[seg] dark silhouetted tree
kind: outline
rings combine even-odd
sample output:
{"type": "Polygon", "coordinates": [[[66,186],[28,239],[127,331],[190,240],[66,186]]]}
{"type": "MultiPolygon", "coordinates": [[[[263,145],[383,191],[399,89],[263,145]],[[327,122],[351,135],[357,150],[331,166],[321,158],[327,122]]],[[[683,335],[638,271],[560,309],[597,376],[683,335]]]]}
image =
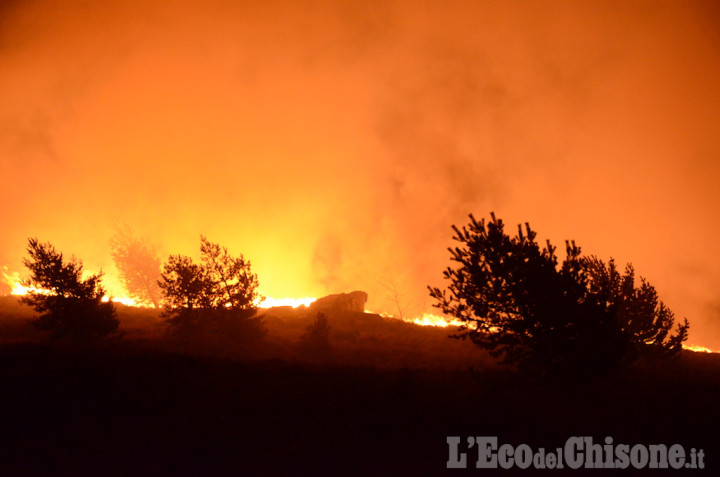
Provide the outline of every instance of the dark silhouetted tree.
{"type": "Polygon", "coordinates": [[[589,294],[605,314],[616,316],[623,335],[628,337],[628,352],[631,359],[647,353],[656,354],[675,353],[682,349],[682,344],[688,337],[689,325],[686,318],[674,334],[669,334],[675,321],[673,312],[660,300],[654,287],[641,276],[639,287],[636,283],[634,269],[630,263],[626,265],[624,273],[620,274],[612,258],[607,264],[595,256],[583,258],[583,265],[587,275],[587,283],[589,294]]]}
{"type": "Polygon", "coordinates": [[[596,258],[585,258],[574,242],[566,242],[566,257],[561,265],[549,240],[542,249],[535,240],[536,234],[529,225],[519,226],[517,235],[511,237],[504,233],[504,223],[491,214],[491,221],[477,221],[471,214],[469,225],[459,229],[453,225],[454,239],[463,245],[450,249],[451,259],[459,265],[455,268],[449,266],[443,275],[450,283],[448,289],[430,288],[430,295],[437,300],[435,306],[464,323],[456,337],[468,338],[508,364],[516,364],[521,368],[561,374],[596,373],[608,371],[633,361],[641,351],[653,350],[663,354],[672,354],[679,351],[688,331],[687,319],[672,336],[673,315],[658,299],[654,288],[643,279],[639,288],[634,285],[634,273],[629,266],[624,276],[619,276],[612,260],[608,266],[596,258]]]}
{"type": "Polygon", "coordinates": [[[306,327],[305,333],[301,336],[299,341],[301,347],[308,352],[315,354],[326,354],[330,349],[329,339],[328,335],[330,329],[326,315],[319,311],[314,322],[306,327]]]}
{"type": "Polygon", "coordinates": [[[164,299],[164,314],[169,320],[171,327],[182,334],[202,332],[208,321],[201,311],[211,309],[211,300],[212,286],[205,272],[201,266],[193,263],[190,257],[178,255],[171,255],[167,263],[162,266],[161,279],[158,284],[164,299]]]}
{"type": "Polygon", "coordinates": [[[168,318],[172,331],[179,335],[187,337],[207,335],[224,335],[232,340],[246,339],[251,340],[259,338],[264,334],[261,318],[253,317],[256,313],[256,305],[260,297],[257,292],[258,282],[257,276],[251,272],[251,264],[241,255],[235,258],[229,254],[228,249],[208,241],[205,237],[201,237],[201,264],[195,264],[190,257],[173,254],[162,268],[161,279],[158,283],[164,298],[164,315],[168,318]]]}
{"type": "Polygon", "coordinates": [[[50,243],[40,243],[36,238],[30,238],[27,250],[30,258],[24,259],[24,263],[31,273],[30,278],[23,281],[24,286],[29,287],[29,291],[20,301],[33,307],[40,315],[33,323],[38,329],[51,331],[51,339],[69,339],[80,342],[86,342],[102,339],[117,331],[118,325],[115,308],[111,301],[103,302],[105,291],[101,284],[102,272],[82,279],[82,263],[73,258],[68,262],[64,262],[62,253],[56,251],[50,243]]]}
{"type": "Polygon", "coordinates": [[[155,249],[135,236],[129,226],[125,226],[116,230],[110,241],[111,256],[119,272],[120,278],[130,297],[142,303],[151,304],[158,309],[160,302],[160,290],[157,283],[160,273],[160,260],[155,249]]]}
{"type": "Polygon", "coordinates": [[[251,270],[251,264],[241,255],[237,257],[230,256],[227,247],[221,247],[217,244],[209,242],[205,237],[201,237],[201,257],[202,267],[211,287],[208,294],[211,300],[211,305],[217,307],[224,307],[239,310],[256,309],[256,301],[260,298],[257,292],[258,278],[251,270]]]}

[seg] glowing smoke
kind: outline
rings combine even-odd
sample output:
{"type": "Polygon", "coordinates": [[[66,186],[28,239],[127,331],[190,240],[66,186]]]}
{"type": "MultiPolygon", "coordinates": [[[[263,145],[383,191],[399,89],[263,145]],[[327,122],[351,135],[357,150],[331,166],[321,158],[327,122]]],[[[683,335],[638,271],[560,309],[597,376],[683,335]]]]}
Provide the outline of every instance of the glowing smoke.
{"type": "Polygon", "coordinates": [[[418,315],[432,310],[424,285],[440,283],[452,223],[463,224],[469,211],[481,216],[494,209],[508,224],[529,220],[543,239],[575,238],[586,252],[633,263],[675,311],[692,319],[691,342],[720,348],[718,208],[720,83],[720,45],[713,3],[503,2],[403,3],[330,2],[298,5],[293,2],[188,2],[171,10],[160,2],[114,1],[78,6],[72,1],[7,2],[0,15],[0,225],[0,263],[19,271],[27,237],[33,235],[83,259],[87,269],[113,271],[106,243],[116,223],[127,223],[156,243],[163,253],[195,254],[200,233],[251,259],[265,295],[300,298],[360,288],[370,293],[369,308],[418,315]]]}

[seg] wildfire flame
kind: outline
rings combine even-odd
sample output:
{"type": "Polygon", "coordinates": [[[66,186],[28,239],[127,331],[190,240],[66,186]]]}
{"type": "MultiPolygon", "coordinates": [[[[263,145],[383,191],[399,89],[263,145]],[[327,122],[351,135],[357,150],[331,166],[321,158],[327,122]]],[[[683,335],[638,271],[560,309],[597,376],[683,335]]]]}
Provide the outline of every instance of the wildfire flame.
{"type": "MultiPolygon", "coordinates": [[[[15,296],[21,296],[26,295],[31,292],[45,294],[49,294],[50,292],[44,289],[33,287],[29,287],[22,284],[22,279],[18,272],[10,272],[7,266],[2,266],[2,281],[10,287],[10,295],[15,296]]],[[[135,307],[146,307],[151,306],[129,297],[123,296],[116,297],[111,294],[103,296],[102,301],[105,302],[112,301],[116,303],[122,303],[123,305],[135,307]]]]}
{"type": "Polygon", "coordinates": [[[437,327],[460,326],[464,323],[457,319],[450,319],[446,317],[427,313],[423,313],[423,315],[409,320],[412,323],[422,326],[433,326],[437,327]]]}
{"type": "MultiPolygon", "coordinates": [[[[7,266],[3,265],[0,274],[0,283],[5,283],[10,289],[10,295],[17,296],[27,295],[29,292],[48,293],[48,291],[32,287],[24,286],[19,272],[11,272],[7,266]]],[[[152,307],[152,305],[121,294],[116,292],[123,287],[110,280],[104,284],[109,293],[103,297],[102,301],[106,302],[110,301],[132,307],[152,307]]],[[[255,303],[257,307],[266,308],[285,306],[289,306],[295,308],[302,306],[308,306],[317,299],[313,297],[295,298],[279,298],[265,297],[255,303]]]]}
{"type": "MultiPolygon", "coordinates": [[[[24,286],[20,274],[9,270],[7,266],[2,266],[0,273],[1,281],[10,287],[10,295],[17,296],[25,295],[30,292],[49,293],[45,290],[24,286]]],[[[421,316],[410,318],[403,317],[402,320],[420,326],[446,327],[453,326],[459,326],[463,324],[460,320],[423,312],[421,316]]],[[[266,308],[288,306],[294,308],[308,306],[316,301],[316,297],[292,298],[280,298],[264,297],[254,303],[260,308],[266,308]]],[[[150,307],[153,306],[126,296],[114,296],[109,294],[103,297],[104,302],[111,301],[132,307],[150,307]]],[[[683,349],[696,352],[709,353],[717,352],[706,347],[697,345],[683,344],[683,349]]],[[[388,319],[401,319],[391,314],[381,312],[376,314],[388,319]]],[[[365,310],[366,313],[375,313],[369,310],[365,310]]]]}
{"type": "MultiPolygon", "coordinates": [[[[439,327],[458,326],[462,325],[462,321],[455,319],[451,319],[443,316],[427,313],[423,313],[421,316],[412,318],[399,318],[391,314],[380,312],[382,313],[376,313],[384,318],[393,319],[401,319],[406,322],[421,326],[430,326],[439,327]]],[[[367,309],[366,308],[365,313],[375,313],[367,309]]]]}
{"type": "Polygon", "coordinates": [[[298,298],[276,298],[266,297],[263,299],[258,301],[257,306],[263,308],[267,308],[285,306],[289,306],[295,308],[302,306],[308,306],[317,299],[312,297],[298,298]]]}
{"type": "Polygon", "coordinates": [[[683,349],[692,351],[696,352],[711,353],[717,352],[706,347],[694,345],[689,345],[683,344],[683,349]]]}
{"type": "Polygon", "coordinates": [[[25,295],[30,292],[47,293],[46,290],[25,286],[22,284],[22,280],[18,272],[10,272],[7,266],[2,266],[2,276],[3,282],[11,288],[10,295],[25,295]]]}
{"type": "Polygon", "coordinates": [[[134,307],[138,307],[147,308],[152,306],[145,303],[139,302],[131,298],[127,297],[117,297],[105,295],[102,299],[103,302],[111,301],[115,303],[120,303],[127,306],[134,307]]]}

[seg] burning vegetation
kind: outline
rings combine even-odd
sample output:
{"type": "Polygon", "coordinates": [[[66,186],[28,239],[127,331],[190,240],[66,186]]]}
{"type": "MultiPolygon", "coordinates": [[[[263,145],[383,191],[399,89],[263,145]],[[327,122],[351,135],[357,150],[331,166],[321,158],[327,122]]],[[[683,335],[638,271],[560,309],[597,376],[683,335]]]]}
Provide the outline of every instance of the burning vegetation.
{"type": "Polygon", "coordinates": [[[595,442],[665,443],[705,449],[710,466],[719,458],[720,353],[720,271],[720,178],[718,1],[694,0],[678,2],[458,1],[144,1],[0,0],[0,476],[217,475],[440,475],[446,469],[446,436],[498,436],[501,441],[554,449],[569,436],[592,435],[595,442]],[[537,239],[528,225],[507,232],[494,216],[449,231],[451,224],[466,223],[467,212],[496,210],[512,225],[528,217],[558,249],[537,239]]]}
{"type": "MultiPolygon", "coordinates": [[[[447,268],[448,290],[429,289],[446,316],[424,315],[411,321],[367,312],[365,291],[333,294],[319,299],[270,301],[259,294],[260,281],[247,258],[201,236],[199,261],[184,255],[172,255],[159,268],[157,308],[145,290],[133,295],[143,306],[127,306],[108,297],[100,274],[85,274],[80,260],[65,257],[50,244],[30,239],[25,263],[32,275],[13,288],[22,303],[33,305],[38,318],[13,296],[0,297],[0,380],[14,392],[0,398],[2,409],[11,411],[3,432],[13,435],[14,457],[0,463],[5,474],[32,475],[60,465],[88,475],[106,475],[108,469],[132,471],[153,467],[155,475],[256,473],[284,475],[298,469],[341,473],[348,463],[376,475],[418,473],[445,463],[443,436],[467,426],[539,446],[557,443],[582,425],[582,433],[620,435],[639,442],[682,439],[711,453],[714,436],[702,431],[714,418],[700,412],[717,396],[717,354],[679,352],[689,325],[683,323],[672,333],[673,317],[645,280],[637,287],[631,266],[622,275],[613,264],[581,256],[579,248],[568,243],[566,260],[559,266],[551,244],[541,250],[529,225],[512,238],[504,233],[502,222],[491,215],[491,221],[475,221],[455,233],[460,246],[451,249],[456,268],[447,268]],[[100,436],[105,447],[79,460],[72,453],[100,436]],[[658,397],[667,392],[685,396],[688,408],[681,412],[658,397]],[[291,443],[278,442],[276,432],[303,436],[291,443]],[[38,387],[51,389],[49,401],[36,395],[38,387]],[[69,428],[63,415],[70,408],[72,424],[69,428]],[[522,429],[543,429],[539,434],[523,433],[522,429]],[[30,459],[40,449],[45,459],[30,459]],[[363,450],[361,459],[347,448],[363,450]],[[42,334],[34,334],[27,324],[32,323],[42,334]],[[674,434],[667,432],[666,422],[673,423],[674,434]],[[402,444],[413,443],[410,455],[402,444]],[[500,366],[498,356],[513,367],[500,366]]],[[[155,273],[155,262],[147,248],[134,246],[150,259],[150,267],[135,268],[155,273]]],[[[6,271],[4,278],[20,278],[6,271]]]]}
{"type": "MultiPolygon", "coordinates": [[[[466,338],[506,364],[539,372],[581,374],[604,372],[630,364],[640,356],[676,355],[688,337],[689,322],[680,323],[673,334],[674,315],[659,299],[654,288],[642,278],[638,287],[630,264],[621,276],[612,260],[607,264],[595,257],[583,257],[574,242],[567,242],[567,259],[559,266],[553,245],[541,249],[535,240],[536,233],[526,224],[514,238],[505,234],[502,221],[491,214],[490,222],[471,220],[469,227],[455,228],[455,240],[464,245],[450,249],[458,268],[447,268],[445,276],[450,282],[449,289],[429,288],[444,316],[428,314],[402,320],[417,325],[453,329],[451,337],[466,338]]],[[[199,263],[184,255],[171,255],[162,266],[156,252],[125,227],[118,230],[109,243],[127,295],[119,299],[110,297],[101,283],[102,273],[83,278],[82,264],[73,258],[66,263],[54,247],[31,238],[25,263],[32,273],[29,280],[11,284],[12,291],[42,314],[34,323],[38,329],[50,332],[51,339],[100,339],[118,331],[115,303],[163,309],[158,319],[146,323],[151,328],[162,322],[167,334],[189,349],[208,350],[217,347],[227,350],[258,345],[267,333],[266,321],[288,327],[287,318],[308,324],[301,341],[307,344],[328,338],[328,319],[352,322],[359,316],[398,321],[390,314],[375,315],[365,309],[369,295],[362,291],[330,295],[322,298],[278,299],[264,297],[259,293],[260,282],[246,257],[231,255],[228,249],[201,236],[199,263]]],[[[20,278],[5,271],[5,281],[20,278]]],[[[134,322],[135,333],[144,328],[142,323],[134,322]]],[[[333,325],[341,334],[344,327],[333,325]]],[[[283,335],[276,325],[272,331],[283,335]]]]}

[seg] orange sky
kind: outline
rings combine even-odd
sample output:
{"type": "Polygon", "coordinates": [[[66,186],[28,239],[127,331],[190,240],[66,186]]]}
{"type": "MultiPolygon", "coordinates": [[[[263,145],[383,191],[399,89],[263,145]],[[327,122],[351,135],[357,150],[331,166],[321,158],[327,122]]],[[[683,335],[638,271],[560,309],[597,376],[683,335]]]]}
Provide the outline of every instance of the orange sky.
{"type": "Polygon", "coordinates": [[[201,233],[251,259],[266,295],[305,296],[360,289],[370,292],[369,309],[395,312],[390,288],[397,288],[407,314],[431,311],[425,285],[441,285],[451,225],[465,223],[468,212],[485,217],[492,209],[509,224],[530,220],[542,240],[576,239],[585,252],[632,262],[677,314],[691,319],[691,342],[720,349],[720,132],[720,10],[714,2],[677,1],[583,2],[312,2],[187,1],[169,9],[164,2],[79,2],[55,1],[2,2],[0,16],[0,263],[20,271],[27,238],[33,235],[83,259],[88,269],[105,268],[111,281],[114,271],[106,245],[115,225],[126,223],[167,253],[196,254],[201,233]]]}

